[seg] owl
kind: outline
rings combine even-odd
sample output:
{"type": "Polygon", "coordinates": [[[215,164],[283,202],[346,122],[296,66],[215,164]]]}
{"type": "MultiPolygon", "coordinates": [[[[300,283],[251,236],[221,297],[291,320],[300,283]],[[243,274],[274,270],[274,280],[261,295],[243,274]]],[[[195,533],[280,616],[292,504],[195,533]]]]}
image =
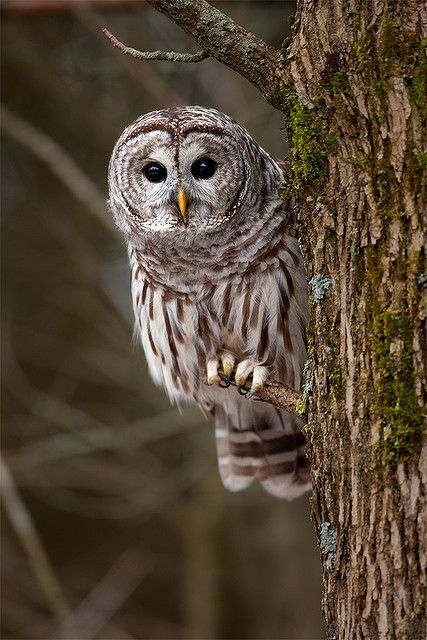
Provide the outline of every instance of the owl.
{"type": "Polygon", "coordinates": [[[109,165],[109,206],[116,224],[127,242],[131,268],[131,292],[136,324],[153,381],[163,386],[173,403],[189,398],[214,416],[219,470],[224,486],[232,491],[241,491],[257,479],[270,494],[291,499],[309,489],[309,467],[304,454],[304,439],[299,418],[255,398],[268,376],[299,390],[301,386],[302,369],[306,359],[307,281],[290,208],[281,197],[285,175],[283,165],[271,158],[236,121],[215,109],[191,106],[154,111],[142,116],[125,129],[115,145],[109,165]],[[250,386],[247,397],[240,392],[250,386]]]}

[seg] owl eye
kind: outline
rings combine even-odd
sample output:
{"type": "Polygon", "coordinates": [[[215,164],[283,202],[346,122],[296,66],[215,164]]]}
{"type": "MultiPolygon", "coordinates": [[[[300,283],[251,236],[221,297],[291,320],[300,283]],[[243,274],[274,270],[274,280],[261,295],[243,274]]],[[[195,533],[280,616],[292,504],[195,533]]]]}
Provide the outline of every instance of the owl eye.
{"type": "Polygon", "coordinates": [[[159,163],[155,162],[151,162],[144,167],[143,171],[146,178],[151,182],[157,183],[166,180],[167,172],[165,167],[159,163]]]}
{"type": "Polygon", "coordinates": [[[194,177],[198,179],[207,179],[211,178],[214,174],[216,170],[217,166],[216,162],[209,158],[205,157],[195,161],[191,167],[191,172],[194,177]]]}

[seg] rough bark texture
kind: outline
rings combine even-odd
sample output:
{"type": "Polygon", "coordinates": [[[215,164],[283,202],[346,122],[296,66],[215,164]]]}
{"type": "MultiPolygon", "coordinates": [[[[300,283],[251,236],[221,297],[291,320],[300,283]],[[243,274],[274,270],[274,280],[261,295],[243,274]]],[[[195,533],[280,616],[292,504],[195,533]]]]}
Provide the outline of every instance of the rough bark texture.
{"type": "Polygon", "coordinates": [[[312,289],[310,337],[310,373],[306,391],[310,391],[308,423],[309,447],[313,471],[313,513],[320,543],[324,585],[323,607],[329,639],[424,639],[426,632],[426,574],[427,542],[425,425],[422,406],[425,388],[425,310],[422,306],[422,293],[426,286],[423,223],[425,208],[425,122],[421,111],[425,108],[425,17],[420,1],[329,2],[303,2],[296,17],[294,39],[287,53],[294,85],[285,87],[285,113],[292,144],[290,153],[294,190],[300,205],[300,232],[312,289]]]}
{"type": "Polygon", "coordinates": [[[257,393],[257,397],[264,402],[269,402],[282,409],[295,414],[300,415],[304,413],[302,406],[301,408],[302,396],[301,392],[293,390],[278,382],[270,379],[266,381],[264,388],[257,393]]]}
{"type": "Polygon", "coordinates": [[[290,190],[297,202],[301,238],[312,292],[309,337],[310,350],[304,394],[308,409],[308,448],[313,470],[313,514],[319,538],[324,578],[323,607],[329,639],[422,640],[426,635],[427,545],[425,412],[422,405],[425,392],[425,308],[421,299],[427,283],[422,225],[425,208],[425,149],[426,17],[423,3],[416,0],[330,0],[323,2],[304,0],[299,4],[292,41],[280,54],[233,25],[205,2],[149,0],[152,5],[168,15],[196,39],[205,50],[252,81],[270,102],[283,110],[290,143],[290,190]],[[235,39],[254,44],[247,60],[235,39]],[[278,77],[284,81],[280,98],[277,89],[278,77]],[[272,74],[272,60],[278,67],[272,74]]]}

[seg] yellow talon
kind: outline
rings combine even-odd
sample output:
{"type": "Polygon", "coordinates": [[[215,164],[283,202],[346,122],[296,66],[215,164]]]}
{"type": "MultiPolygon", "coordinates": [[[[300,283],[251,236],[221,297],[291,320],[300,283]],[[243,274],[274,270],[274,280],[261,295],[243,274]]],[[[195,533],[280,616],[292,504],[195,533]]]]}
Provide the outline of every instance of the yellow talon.
{"type": "Polygon", "coordinates": [[[211,384],[217,384],[221,382],[221,379],[218,374],[211,376],[208,379],[208,383],[211,384]]]}
{"type": "Polygon", "coordinates": [[[233,367],[232,363],[226,363],[223,367],[223,369],[224,375],[228,377],[232,373],[233,369],[233,367]]]}
{"type": "Polygon", "coordinates": [[[235,379],[235,381],[238,386],[242,386],[244,385],[246,381],[244,377],[242,376],[236,376],[235,379]]]}

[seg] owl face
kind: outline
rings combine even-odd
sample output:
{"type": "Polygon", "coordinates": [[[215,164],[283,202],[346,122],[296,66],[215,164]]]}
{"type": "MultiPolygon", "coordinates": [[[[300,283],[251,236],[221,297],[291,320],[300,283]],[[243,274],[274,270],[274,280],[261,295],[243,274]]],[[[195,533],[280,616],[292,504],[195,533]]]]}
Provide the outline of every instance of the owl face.
{"type": "Polygon", "coordinates": [[[112,155],[109,172],[110,196],[110,205],[117,224],[125,234],[142,236],[148,232],[168,234],[205,234],[221,228],[230,221],[238,217],[243,203],[256,183],[254,170],[260,162],[260,149],[245,130],[230,118],[215,110],[198,107],[184,107],[152,112],[141,117],[126,129],[118,140],[112,155]]]}

